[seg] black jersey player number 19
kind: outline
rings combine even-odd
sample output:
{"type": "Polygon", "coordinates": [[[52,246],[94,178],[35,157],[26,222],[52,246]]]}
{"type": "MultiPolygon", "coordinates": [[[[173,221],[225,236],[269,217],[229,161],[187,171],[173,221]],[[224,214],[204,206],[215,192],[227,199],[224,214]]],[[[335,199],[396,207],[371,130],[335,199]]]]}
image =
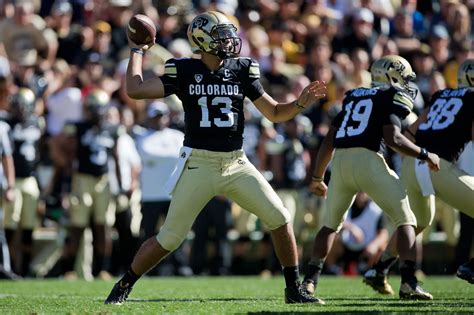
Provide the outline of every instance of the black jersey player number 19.
{"type": "Polygon", "coordinates": [[[341,138],[347,136],[351,137],[354,136],[359,135],[364,132],[368,124],[369,118],[372,111],[373,103],[371,99],[362,99],[355,104],[354,109],[353,107],[354,101],[347,103],[345,107],[346,113],[342,123],[336,134],[336,138],[341,138]],[[348,125],[349,120],[356,123],[359,123],[357,127],[349,126],[348,125]]]}

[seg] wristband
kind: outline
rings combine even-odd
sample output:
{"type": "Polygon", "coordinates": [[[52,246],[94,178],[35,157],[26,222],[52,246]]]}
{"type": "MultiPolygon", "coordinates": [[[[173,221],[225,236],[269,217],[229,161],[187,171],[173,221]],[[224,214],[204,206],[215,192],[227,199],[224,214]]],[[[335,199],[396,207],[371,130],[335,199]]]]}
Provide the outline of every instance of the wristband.
{"type": "Polygon", "coordinates": [[[303,106],[298,103],[298,100],[296,100],[294,104],[294,106],[300,109],[305,109],[307,108],[303,106]]]}
{"type": "Polygon", "coordinates": [[[426,160],[428,157],[428,152],[425,148],[421,148],[421,150],[419,156],[418,155],[417,159],[422,160],[426,160]]]}
{"type": "Polygon", "coordinates": [[[145,53],[142,49],[136,48],[135,47],[130,49],[132,53],[135,53],[143,56],[145,53]]]}
{"type": "Polygon", "coordinates": [[[325,179],[322,177],[312,176],[312,181],[321,182],[325,179]]]}

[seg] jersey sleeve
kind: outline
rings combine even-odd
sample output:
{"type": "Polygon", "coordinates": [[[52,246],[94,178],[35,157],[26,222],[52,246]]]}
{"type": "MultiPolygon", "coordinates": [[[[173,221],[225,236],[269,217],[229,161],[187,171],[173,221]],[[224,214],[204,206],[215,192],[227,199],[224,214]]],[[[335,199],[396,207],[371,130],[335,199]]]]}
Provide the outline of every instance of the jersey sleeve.
{"type": "Polygon", "coordinates": [[[177,93],[178,89],[177,69],[176,60],[174,59],[170,59],[166,61],[165,65],[165,69],[164,73],[160,78],[163,84],[165,92],[165,96],[168,96],[177,93]]]}
{"type": "Polygon", "coordinates": [[[246,79],[245,77],[244,84],[244,95],[248,97],[252,102],[262,96],[265,92],[260,82],[260,73],[259,66],[258,62],[254,60],[249,58],[245,58],[242,62],[244,67],[248,68],[248,75],[246,79]]]}

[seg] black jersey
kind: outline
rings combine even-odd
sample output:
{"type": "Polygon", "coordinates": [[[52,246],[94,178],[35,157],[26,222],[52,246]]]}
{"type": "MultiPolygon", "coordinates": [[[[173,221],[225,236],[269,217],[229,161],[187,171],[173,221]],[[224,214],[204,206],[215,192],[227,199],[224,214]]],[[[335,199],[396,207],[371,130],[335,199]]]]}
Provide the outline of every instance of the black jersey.
{"type": "Polygon", "coordinates": [[[78,123],[65,124],[64,131],[66,135],[75,137],[77,141],[76,157],[77,159],[77,171],[80,173],[96,176],[100,176],[106,174],[108,171],[108,161],[116,144],[120,129],[113,127],[108,128],[100,127],[89,122],[78,122],[78,123]]]}
{"type": "Polygon", "coordinates": [[[184,145],[192,148],[226,152],[241,149],[243,140],[244,118],[243,102],[246,95],[252,102],[265,93],[259,81],[260,76],[258,63],[250,58],[235,58],[225,59],[222,66],[217,71],[211,71],[200,59],[169,59],[165,65],[165,73],[161,78],[164,85],[166,96],[175,94],[179,97],[183,104],[185,115],[185,134],[184,145]]]}
{"type": "Polygon", "coordinates": [[[457,160],[466,143],[471,140],[472,134],[472,125],[474,118],[474,89],[470,88],[461,88],[457,89],[447,89],[436,92],[433,96],[430,102],[430,107],[427,119],[425,123],[419,125],[416,135],[416,140],[417,144],[447,160],[452,162],[457,160]]]}
{"type": "Polygon", "coordinates": [[[16,178],[26,178],[34,175],[39,158],[38,151],[39,147],[39,143],[42,133],[37,120],[33,119],[23,122],[12,119],[7,121],[10,126],[10,136],[13,149],[13,158],[15,169],[15,174],[16,178]]]}
{"type": "Polygon", "coordinates": [[[383,136],[383,126],[394,123],[390,116],[394,115],[402,120],[408,115],[413,107],[413,101],[407,94],[392,87],[389,88],[359,88],[351,90],[347,92],[343,102],[343,109],[336,117],[333,122],[333,126],[337,128],[334,141],[334,148],[343,148],[362,147],[376,152],[383,151],[384,147],[383,136]]]}

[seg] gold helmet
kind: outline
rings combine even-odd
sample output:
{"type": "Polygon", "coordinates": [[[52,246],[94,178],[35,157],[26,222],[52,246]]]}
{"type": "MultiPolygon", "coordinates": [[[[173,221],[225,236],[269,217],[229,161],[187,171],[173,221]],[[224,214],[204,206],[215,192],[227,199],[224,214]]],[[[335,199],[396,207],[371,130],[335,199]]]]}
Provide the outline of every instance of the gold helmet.
{"type": "Polygon", "coordinates": [[[84,105],[91,113],[96,114],[102,115],[106,113],[110,101],[110,97],[109,96],[104,90],[100,89],[94,89],[85,97],[84,101],[84,105]]]}
{"type": "Polygon", "coordinates": [[[406,92],[414,99],[417,93],[417,89],[415,88],[409,87],[409,82],[415,80],[416,75],[408,61],[402,57],[395,55],[387,55],[375,61],[372,65],[370,70],[372,79],[372,86],[392,86],[398,89],[406,92]]]}
{"type": "Polygon", "coordinates": [[[458,86],[459,88],[466,87],[474,87],[474,59],[467,59],[459,66],[458,73],[458,86]]]}
{"type": "Polygon", "coordinates": [[[241,47],[241,40],[237,34],[237,29],[224,14],[214,11],[210,11],[198,15],[193,19],[188,28],[187,34],[193,53],[204,52],[215,55],[222,59],[235,57],[240,53],[241,47]]]}
{"type": "Polygon", "coordinates": [[[10,104],[11,110],[14,115],[18,115],[27,118],[34,113],[35,107],[36,97],[34,93],[31,89],[22,87],[24,88],[17,89],[19,90],[12,96],[10,104]]]}

